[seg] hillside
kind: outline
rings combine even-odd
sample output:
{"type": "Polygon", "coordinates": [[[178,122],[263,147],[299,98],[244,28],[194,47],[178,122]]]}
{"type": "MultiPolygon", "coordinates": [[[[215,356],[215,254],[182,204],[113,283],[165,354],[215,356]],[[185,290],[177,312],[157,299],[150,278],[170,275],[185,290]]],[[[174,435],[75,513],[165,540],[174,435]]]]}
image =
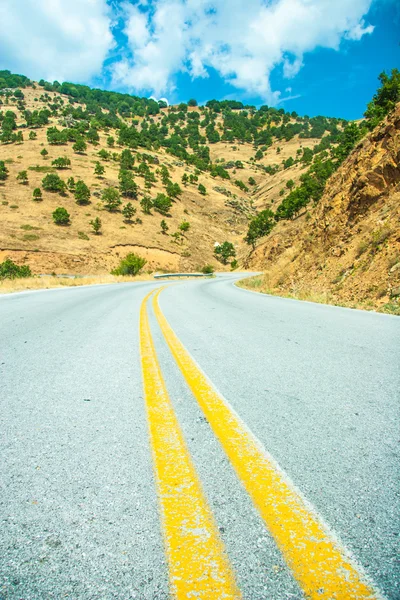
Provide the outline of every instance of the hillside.
{"type": "Polygon", "coordinates": [[[217,262],[214,253],[215,244],[228,241],[234,244],[238,256],[242,256],[247,248],[243,238],[256,211],[271,206],[289,191],[289,186],[297,185],[301,175],[314,157],[335,147],[346,123],[340,119],[310,118],[264,106],[259,110],[234,102],[209,102],[206,107],[182,105],[169,107],[150,100],[68,84],[34,82],[3,70],[0,75],[1,128],[0,161],[4,161],[3,177],[0,183],[0,262],[8,257],[20,264],[28,264],[35,274],[54,273],[100,274],[109,272],[127,252],[135,251],[148,260],[148,269],[194,270],[209,262],[221,269],[230,267],[217,262]],[[58,174],[66,185],[72,176],[75,183],[82,180],[91,191],[88,203],[77,204],[73,185],[69,184],[63,193],[44,190],[43,179],[50,174],[58,174]],[[109,187],[119,189],[121,204],[109,212],[102,201],[102,192],[109,187]],[[162,193],[172,201],[171,207],[160,213],[156,206],[143,211],[143,198],[154,200],[162,193]],[[52,213],[58,207],[64,207],[70,215],[70,225],[61,227],[53,222],[52,213]],[[130,220],[124,219],[121,210],[129,201],[137,211],[130,220]],[[95,235],[90,224],[98,216],[102,223],[101,235],[95,235]],[[52,162],[59,158],[70,160],[66,168],[58,168],[52,162]],[[42,198],[35,202],[33,193],[39,187],[42,198]],[[163,219],[169,229],[162,233],[160,224],[163,219]],[[179,228],[183,222],[190,223],[187,232],[179,228]],[[77,142],[84,142],[82,151],[73,148],[77,142]]]}
{"type": "Polygon", "coordinates": [[[399,312],[398,300],[400,296],[400,102],[386,119],[364,138],[330,178],[321,199],[317,205],[309,205],[296,219],[280,221],[267,238],[259,239],[259,244],[246,258],[246,267],[265,270],[265,275],[249,284],[258,289],[275,293],[380,309],[399,312]]]}

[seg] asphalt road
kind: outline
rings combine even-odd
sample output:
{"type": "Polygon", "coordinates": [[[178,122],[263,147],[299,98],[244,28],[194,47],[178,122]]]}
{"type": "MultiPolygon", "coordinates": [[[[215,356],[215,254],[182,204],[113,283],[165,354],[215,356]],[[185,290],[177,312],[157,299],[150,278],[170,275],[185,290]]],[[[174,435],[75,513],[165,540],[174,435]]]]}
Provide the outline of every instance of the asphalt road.
{"type": "MultiPolygon", "coordinates": [[[[149,415],[143,385],[143,351],[139,323],[140,308],[145,295],[166,283],[139,283],[51,290],[0,297],[1,490],[0,495],[0,599],[167,599],[175,588],[171,576],[173,559],[168,562],[167,505],[161,505],[160,482],[164,476],[156,463],[155,440],[149,433],[149,415]]],[[[365,573],[374,595],[352,596],[400,598],[399,539],[399,458],[400,318],[271,297],[248,292],[233,286],[236,274],[169,285],[160,293],[158,305],[178,339],[208,378],[210,384],[256,438],[312,512],[352,556],[357,569],[365,573]]],[[[242,597],[249,600],[327,597],[322,588],[311,595],[298,576],[262,515],[228,452],[190,389],[181,367],[172,355],[150,299],[148,306],[149,323],[161,373],[194,470],[239,592],[235,595],[193,593],[182,597],[205,598],[242,597]]],[[[189,560],[179,566],[190,570],[189,560]]],[[[337,598],[351,597],[339,592],[337,598]]]]}

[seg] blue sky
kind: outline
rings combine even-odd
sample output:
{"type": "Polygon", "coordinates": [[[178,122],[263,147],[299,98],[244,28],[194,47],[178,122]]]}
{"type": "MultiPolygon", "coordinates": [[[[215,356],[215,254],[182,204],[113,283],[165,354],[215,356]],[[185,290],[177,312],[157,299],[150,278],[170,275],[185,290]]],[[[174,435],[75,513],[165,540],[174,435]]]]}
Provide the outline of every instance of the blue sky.
{"type": "Polygon", "coordinates": [[[67,0],[2,0],[0,7],[0,67],[24,74],[34,79],[67,80],[140,95],[163,97],[174,103],[194,97],[202,103],[210,99],[237,99],[246,103],[275,105],[300,114],[338,116],[350,119],[361,117],[378,84],[377,76],[381,71],[400,66],[400,3],[395,0],[67,0]]]}

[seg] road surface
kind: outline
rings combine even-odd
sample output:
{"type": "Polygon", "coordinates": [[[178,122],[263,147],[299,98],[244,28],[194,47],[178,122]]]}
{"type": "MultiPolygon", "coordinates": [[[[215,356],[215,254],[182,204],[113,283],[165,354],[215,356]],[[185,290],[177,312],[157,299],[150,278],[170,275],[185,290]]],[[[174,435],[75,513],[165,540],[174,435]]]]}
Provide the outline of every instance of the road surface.
{"type": "Polygon", "coordinates": [[[243,598],[247,600],[322,598],[400,598],[399,543],[399,462],[400,318],[255,294],[233,286],[237,274],[177,283],[145,282],[22,293],[0,297],[0,398],[1,404],[0,599],[91,599],[243,598]],[[164,287],[160,294],[144,300],[151,291],[164,287]]]}

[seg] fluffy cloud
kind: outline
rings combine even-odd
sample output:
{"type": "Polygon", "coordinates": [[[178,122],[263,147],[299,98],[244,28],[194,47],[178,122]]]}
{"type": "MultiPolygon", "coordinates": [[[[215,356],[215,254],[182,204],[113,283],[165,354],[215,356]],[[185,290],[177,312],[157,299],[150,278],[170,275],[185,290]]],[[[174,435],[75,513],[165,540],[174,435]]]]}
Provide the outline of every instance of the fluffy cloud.
{"type": "MultiPolygon", "coordinates": [[[[0,66],[38,79],[59,80],[87,81],[93,76],[101,73],[104,60],[115,43],[111,31],[110,9],[105,0],[16,0],[1,0],[0,5],[0,66]]],[[[141,43],[146,43],[142,37],[141,43]]]]}
{"type": "Polygon", "coordinates": [[[193,77],[207,77],[209,68],[215,69],[226,81],[250,94],[259,95],[271,103],[278,102],[280,92],[274,92],[270,86],[270,73],[278,65],[282,65],[284,77],[289,78],[294,77],[302,67],[305,54],[320,46],[338,50],[342,39],[357,40],[373,31],[373,27],[365,24],[363,18],[369,10],[372,0],[270,0],[264,0],[153,0],[152,2],[124,3],[125,33],[127,37],[130,53],[114,66],[113,76],[115,83],[126,86],[137,91],[150,89],[156,96],[174,90],[174,77],[178,71],[186,71],[193,77]]]}

